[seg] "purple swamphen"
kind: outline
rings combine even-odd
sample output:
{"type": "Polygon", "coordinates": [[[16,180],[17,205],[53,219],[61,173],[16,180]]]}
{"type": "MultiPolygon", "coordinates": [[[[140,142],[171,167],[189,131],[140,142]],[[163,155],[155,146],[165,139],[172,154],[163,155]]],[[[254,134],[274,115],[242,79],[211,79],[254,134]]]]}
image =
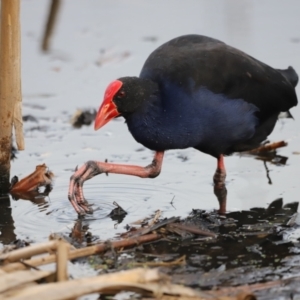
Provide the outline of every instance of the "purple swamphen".
{"type": "Polygon", "coordinates": [[[132,175],[144,178],[154,178],[160,174],[164,151],[171,149],[184,149],[190,147],[211,155],[217,159],[217,169],[213,178],[216,189],[225,187],[226,172],[222,156],[236,152],[249,150],[259,146],[272,131],[281,112],[287,112],[292,107],[297,105],[297,97],[294,89],[299,79],[292,66],[285,70],[275,69],[236,49],[218,40],[200,35],[186,35],[175,38],[156,49],[147,59],[138,77],[123,77],[112,82],[106,89],[103,102],[95,119],[95,131],[117,116],[124,116],[130,132],[137,142],[154,151],[155,155],[151,164],[145,167],[116,164],[94,161],[88,161],[74,173],[70,180],[68,198],[78,214],[92,212],[83,194],[83,182],[101,173],[112,173],[132,175]]]}

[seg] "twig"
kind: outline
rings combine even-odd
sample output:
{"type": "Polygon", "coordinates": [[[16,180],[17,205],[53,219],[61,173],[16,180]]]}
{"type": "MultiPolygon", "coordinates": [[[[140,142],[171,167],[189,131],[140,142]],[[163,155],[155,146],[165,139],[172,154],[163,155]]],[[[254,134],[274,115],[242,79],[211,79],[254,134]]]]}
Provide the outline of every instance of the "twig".
{"type": "Polygon", "coordinates": [[[276,142],[269,144],[267,144],[252,150],[248,151],[248,153],[255,154],[264,152],[268,152],[276,150],[278,148],[284,147],[288,145],[288,143],[284,141],[278,141],[280,142],[276,142]]]}
{"type": "Polygon", "coordinates": [[[270,184],[271,186],[272,182],[269,172],[270,174],[270,171],[268,167],[267,168],[267,164],[266,161],[263,161],[266,172],[266,175],[268,180],[268,184],[270,184]]]}

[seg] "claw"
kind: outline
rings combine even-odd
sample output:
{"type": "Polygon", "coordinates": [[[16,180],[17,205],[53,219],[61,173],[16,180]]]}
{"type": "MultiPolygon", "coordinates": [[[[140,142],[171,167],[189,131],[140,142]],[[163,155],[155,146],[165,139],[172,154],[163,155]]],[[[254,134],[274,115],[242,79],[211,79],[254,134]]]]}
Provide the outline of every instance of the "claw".
{"type": "Polygon", "coordinates": [[[76,212],[78,213],[78,217],[79,219],[83,219],[86,214],[84,211],[79,211],[81,212],[76,212]]]}
{"type": "Polygon", "coordinates": [[[94,211],[93,209],[88,209],[90,210],[86,211],[86,214],[88,214],[92,215],[94,211]]]}
{"type": "Polygon", "coordinates": [[[99,174],[104,173],[108,175],[109,173],[122,174],[137,176],[143,178],[153,178],[159,175],[163,159],[164,151],[159,151],[161,152],[156,152],[153,160],[151,164],[144,167],[137,166],[131,165],[121,165],[108,163],[107,160],[103,163],[104,162],[89,161],[79,168],[77,166],[75,173],[71,176],[69,186],[68,198],[75,210],[79,216],[83,216],[86,214],[92,214],[94,210],[91,208],[92,204],[89,204],[86,200],[83,193],[83,186],[84,182],[90,179],[99,174]]]}

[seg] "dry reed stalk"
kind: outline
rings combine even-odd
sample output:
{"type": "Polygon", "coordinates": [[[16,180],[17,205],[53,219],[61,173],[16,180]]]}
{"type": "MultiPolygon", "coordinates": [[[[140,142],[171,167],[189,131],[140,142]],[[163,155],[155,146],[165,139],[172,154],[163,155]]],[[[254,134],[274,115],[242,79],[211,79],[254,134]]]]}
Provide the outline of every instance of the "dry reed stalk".
{"type": "Polygon", "coordinates": [[[164,294],[175,295],[179,295],[191,297],[197,297],[197,299],[205,299],[200,295],[208,295],[205,293],[201,293],[179,285],[174,285],[169,283],[166,276],[161,274],[156,269],[135,269],[131,270],[110,274],[64,282],[52,283],[45,285],[41,285],[22,290],[14,297],[8,299],[11,300],[28,300],[35,299],[52,300],[60,300],[74,298],[89,294],[98,292],[111,293],[117,293],[124,290],[142,292],[150,292],[156,296],[160,296],[164,294]]]}
{"type": "Polygon", "coordinates": [[[22,291],[23,289],[31,287],[36,285],[39,284],[34,281],[30,281],[32,282],[25,283],[12,288],[0,294],[1,296],[0,300],[1,299],[2,300],[11,299],[9,298],[13,297],[22,291]]]}
{"type": "Polygon", "coordinates": [[[1,0],[1,20],[0,43],[1,47],[0,56],[0,136],[0,192],[8,192],[9,187],[10,167],[10,161],[12,141],[12,132],[14,120],[15,117],[15,125],[18,148],[21,150],[24,149],[24,142],[22,128],[22,115],[20,112],[21,108],[20,104],[22,100],[21,95],[20,53],[20,24],[19,20],[20,10],[20,0],[1,0]]]}
{"type": "MultiPolygon", "coordinates": [[[[118,241],[103,243],[96,245],[74,250],[70,251],[68,257],[69,260],[90,255],[102,253],[110,249],[117,249],[126,248],[130,247],[137,246],[144,243],[149,242],[160,239],[161,235],[154,233],[148,234],[143,236],[125,239],[118,241]]],[[[48,264],[52,263],[56,261],[56,255],[52,253],[52,255],[35,258],[28,260],[23,261],[23,263],[19,262],[12,263],[2,266],[0,270],[7,272],[12,272],[18,270],[23,270],[29,267],[27,266],[36,267],[42,265],[48,264]]]]}
{"type": "Polygon", "coordinates": [[[57,245],[58,241],[48,241],[48,242],[37,244],[23,248],[22,248],[0,255],[0,261],[4,261],[4,264],[13,262],[18,261],[22,259],[26,259],[31,257],[35,255],[37,255],[48,252],[52,252],[56,250],[57,245]]]}
{"type": "Polygon", "coordinates": [[[12,36],[14,44],[12,48],[13,50],[12,57],[14,73],[14,76],[12,76],[13,83],[12,83],[14,91],[13,90],[14,97],[13,95],[14,101],[13,121],[15,132],[15,136],[18,150],[25,150],[25,145],[23,133],[23,129],[22,106],[22,100],[21,77],[21,37],[20,14],[20,0],[13,0],[16,2],[16,6],[15,17],[11,22],[15,24],[12,27],[12,36]]]}
{"type": "Polygon", "coordinates": [[[12,273],[8,273],[4,275],[0,275],[0,293],[2,293],[12,288],[14,288],[23,284],[38,280],[39,279],[44,278],[50,275],[51,273],[52,272],[48,271],[26,270],[28,271],[19,271],[12,273]]]}
{"type": "Polygon", "coordinates": [[[67,264],[68,266],[68,258],[70,246],[71,245],[63,241],[59,241],[58,243],[57,250],[56,270],[57,276],[57,281],[67,281],[68,279],[67,264]]]}

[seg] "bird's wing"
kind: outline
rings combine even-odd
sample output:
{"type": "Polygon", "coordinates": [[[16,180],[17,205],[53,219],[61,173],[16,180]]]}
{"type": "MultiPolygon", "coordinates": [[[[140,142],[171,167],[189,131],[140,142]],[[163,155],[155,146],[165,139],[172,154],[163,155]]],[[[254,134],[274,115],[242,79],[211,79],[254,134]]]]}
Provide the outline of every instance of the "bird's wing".
{"type": "Polygon", "coordinates": [[[149,78],[157,82],[163,87],[166,83],[171,83],[184,90],[189,93],[193,93],[200,88],[204,87],[215,93],[224,95],[230,99],[241,99],[253,104],[259,108],[262,117],[282,111],[286,111],[297,104],[297,98],[294,87],[297,82],[297,75],[293,69],[289,70],[276,70],[241,51],[227,45],[217,40],[211,38],[195,35],[189,35],[174,39],[164,44],[155,50],[148,58],[145,63],[141,72],[140,77],[149,78]]]}

